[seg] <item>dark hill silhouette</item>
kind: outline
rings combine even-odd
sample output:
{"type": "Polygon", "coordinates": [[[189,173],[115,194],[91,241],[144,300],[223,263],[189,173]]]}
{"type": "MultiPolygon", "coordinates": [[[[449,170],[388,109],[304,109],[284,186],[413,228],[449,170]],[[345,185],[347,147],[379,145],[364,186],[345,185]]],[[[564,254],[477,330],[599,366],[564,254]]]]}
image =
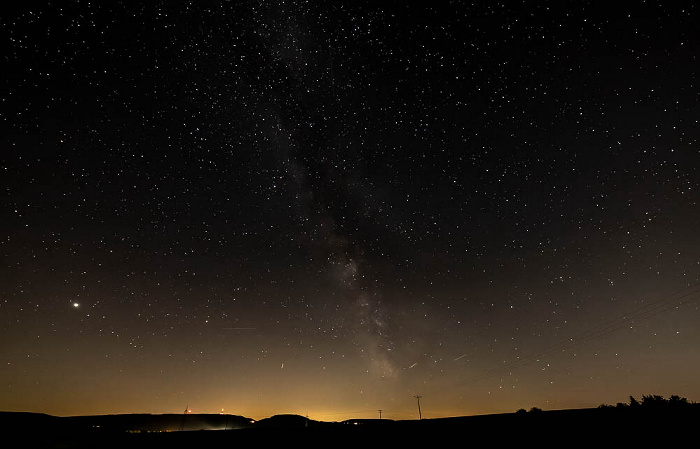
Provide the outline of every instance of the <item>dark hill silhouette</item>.
{"type": "Polygon", "coordinates": [[[238,429],[250,427],[254,421],[249,418],[235,415],[207,414],[124,414],[120,415],[83,416],[63,418],[65,426],[84,428],[98,428],[108,431],[116,431],[120,432],[129,431],[155,432],[159,431],[200,430],[215,430],[238,429]]]}
{"type": "Polygon", "coordinates": [[[363,419],[349,419],[342,422],[344,424],[352,425],[375,426],[386,426],[391,425],[396,421],[389,419],[369,419],[365,418],[363,419]]]}
{"type": "Polygon", "coordinates": [[[297,415],[277,415],[255,422],[246,417],[234,415],[205,415],[189,414],[151,415],[147,414],[59,417],[35,413],[0,412],[4,438],[19,437],[21,442],[15,446],[55,448],[153,448],[216,447],[254,444],[263,445],[301,443],[306,447],[327,447],[331,445],[382,447],[441,445],[456,441],[466,446],[475,444],[499,447],[536,442],[538,447],[594,447],[627,446],[644,442],[667,447],[696,436],[692,432],[700,418],[700,405],[677,398],[666,400],[658,396],[644,396],[640,402],[630,397],[630,404],[582,409],[544,411],[536,408],[528,412],[521,410],[514,413],[415,420],[362,419],[339,422],[319,422],[297,415]],[[184,422],[184,428],[198,431],[177,431],[184,422]]]}
{"type": "Polygon", "coordinates": [[[304,416],[293,414],[281,414],[279,415],[275,415],[271,417],[262,419],[255,423],[255,427],[276,428],[306,428],[310,426],[317,426],[323,424],[322,422],[311,420],[304,416]]]}
{"type": "Polygon", "coordinates": [[[42,432],[62,435],[87,433],[96,434],[139,432],[164,432],[200,430],[228,430],[248,428],[252,426],[255,421],[244,416],[220,414],[133,414],[103,415],[60,417],[37,413],[21,412],[0,412],[0,421],[3,429],[7,429],[12,432],[36,432],[39,428],[42,432]]]}

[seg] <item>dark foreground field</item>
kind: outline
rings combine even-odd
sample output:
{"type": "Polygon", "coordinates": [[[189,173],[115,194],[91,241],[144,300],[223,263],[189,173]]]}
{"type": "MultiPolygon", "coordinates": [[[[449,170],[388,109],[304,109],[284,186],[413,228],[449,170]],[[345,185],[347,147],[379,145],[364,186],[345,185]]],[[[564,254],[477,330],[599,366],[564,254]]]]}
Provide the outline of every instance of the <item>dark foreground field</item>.
{"type": "Polygon", "coordinates": [[[312,421],[296,415],[278,416],[253,423],[245,417],[226,415],[122,415],[75,417],[59,417],[29,413],[0,413],[4,438],[3,447],[43,448],[198,448],[294,446],[309,447],[479,447],[517,447],[521,445],[544,447],[629,447],[632,443],[666,447],[685,446],[696,440],[695,430],[700,423],[700,406],[693,404],[680,410],[660,409],[656,410],[607,408],[533,412],[407,421],[377,420],[362,420],[339,423],[331,423],[312,421]]]}

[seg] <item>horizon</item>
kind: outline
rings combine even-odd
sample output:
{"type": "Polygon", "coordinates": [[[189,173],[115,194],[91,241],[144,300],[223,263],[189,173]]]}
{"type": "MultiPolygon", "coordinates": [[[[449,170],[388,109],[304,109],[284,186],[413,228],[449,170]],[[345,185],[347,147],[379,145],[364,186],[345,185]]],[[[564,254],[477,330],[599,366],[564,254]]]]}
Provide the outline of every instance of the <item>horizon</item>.
{"type": "Polygon", "coordinates": [[[487,413],[437,415],[421,409],[421,416],[416,410],[413,417],[406,417],[411,414],[406,411],[399,411],[382,409],[347,412],[316,412],[310,413],[288,412],[280,412],[264,416],[256,417],[241,413],[232,413],[228,411],[221,410],[217,412],[197,411],[190,409],[178,412],[138,412],[93,413],[74,415],[58,415],[45,412],[0,410],[0,412],[13,413],[43,414],[56,417],[79,417],[102,416],[137,415],[171,415],[175,416],[204,415],[236,416],[257,421],[278,416],[297,416],[320,422],[341,422],[351,420],[378,420],[382,419],[391,420],[417,420],[451,418],[512,414],[524,411],[530,412],[534,410],[541,411],[551,411],[584,410],[595,409],[607,406],[616,407],[621,404],[629,407],[630,398],[642,399],[646,396],[658,396],[666,400],[676,396],[686,400],[691,404],[698,404],[695,400],[676,395],[665,396],[650,393],[638,396],[630,395],[625,396],[626,401],[602,402],[596,405],[577,407],[569,407],[549,409],[543,409],[537,406],[521,407],[516,410],[487,413]],[[356,416],[374,414],[374,416],[356,416]],[[337,415],[344,415],[340,420],[337,415]],[[397,413],[400,417],[392,417],[397,413]],[[327,418],[318,418],[323,415],[327,418]],[[383,411],[380,415],[379,410],[383,411]]]}
{"type": "MultiPolygon", "coordinates": [[[[674,398],[685,404],[700,405],[696,401],[676,395],[665,397],[661,395],[650,394],[643,395],[638,399],[632,395],[628,396],[629,402],[603,403],[593,407],[562,408],[554,409],[541,409],[537,407],[523,408],[513,411],[483,414],[437,416],[418,416],[411,418],[395,418],[387,417],[385,413],[393,411],[382,410],[379,416],[371,417],[346,417],[342,419],[321,419],[297,413],[277,413],[261,418],[254,418],[244,414],[232,413],[221,411],[217,413],[197,412],[190,410],[179,413],[152,413],[140,412],[76,415],[53,415],[41,412],[21,411],[0,411],[4,413],[14,413],[41,414],[61,418],[140,415],[153,416],[176,416],[180,417],[189,416],[228,416],[249,419],[254,423],[263,420],[277,417],[290,416],[305,418],[312,421],[328,423],[338,423],[357,420],[375,420],[404,421],[456,418],[464,418],[485,416],[518,414],[522,412],[556,412],[588,410],[611,408],[633,408],[634,401],[646,408],[645,402],[647,395],[651,399],[660,399],[667,404],[672,403],[674,398]]],[[[328,415],[349,414],[345,412],[336,413],[328,415]]],[[[375,410],[375,414],[381,410],[375,410]]]]}

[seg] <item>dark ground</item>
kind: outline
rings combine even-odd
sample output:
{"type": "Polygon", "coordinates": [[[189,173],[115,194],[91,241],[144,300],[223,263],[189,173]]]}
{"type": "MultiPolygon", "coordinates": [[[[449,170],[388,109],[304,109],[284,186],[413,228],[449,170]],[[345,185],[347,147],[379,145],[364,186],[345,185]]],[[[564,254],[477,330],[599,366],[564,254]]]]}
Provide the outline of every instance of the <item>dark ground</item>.
{"type": "Polygon", "coordinates": [[[251,423],[248,418],[230,415],[187,415],[183,424],[183,415],[119,415],[80,417],[58,417],[29,413],[0,413],[6,439],[12,442],[9,447],[46,448],[194,448],[287,445],[301,445],[305,448],[338,446],[393,447],[445,446],[514,447],[534,443],[539,447],[608,447],[641,444],[668,447],[684,446],[695,440],[694,430],[700,422],[700,404],[691,404],[681,410],[658,409],[654,410],[607,408],[533,412],[421,420],[417,421],[365,420],[341,423],[318,422],[294,415],[279,416],[251,423]],[[227,430],[178,430],[181,426],[185,429],[231,429],[227,430]],[[170,431],[157,431],[157,426],[170,431]]]}

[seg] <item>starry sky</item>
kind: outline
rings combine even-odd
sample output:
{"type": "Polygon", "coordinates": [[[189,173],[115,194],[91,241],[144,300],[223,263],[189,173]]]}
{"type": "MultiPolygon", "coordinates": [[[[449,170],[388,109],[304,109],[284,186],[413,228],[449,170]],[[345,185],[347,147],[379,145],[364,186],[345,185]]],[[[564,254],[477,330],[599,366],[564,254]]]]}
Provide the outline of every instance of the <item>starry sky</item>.
{"type": "Polygon", "coordinates": [[[0,33],[3,41],[0,104],[0,410],[43,412],[58,415],[134,413],[228,412],[257,419],[280,413],[296,413],[322,420],[357,418],[418,418],[416,395],[421,395],[422,418],[597,406],[651,393],[700,400],[700,125],[698,7],[692,3],[629,2],[611,9],[610,2],[568,1],[533,2],[257,1],[48,1],[1,6],[0,33]]]}

